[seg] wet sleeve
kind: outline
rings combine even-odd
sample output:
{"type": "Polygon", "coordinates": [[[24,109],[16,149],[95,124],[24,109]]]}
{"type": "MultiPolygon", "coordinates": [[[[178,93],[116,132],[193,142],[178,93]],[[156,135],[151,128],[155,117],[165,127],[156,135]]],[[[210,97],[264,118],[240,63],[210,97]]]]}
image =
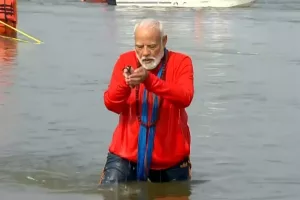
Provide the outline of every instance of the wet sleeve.
{"type": "Polygon", "coordinates": [[[191,60],[187,55],[182,61],[178,67],[175,73],[175,79],[178,81],[171,83],[167,82],[159,78],[150,72],[147,78],[144,82],[145,87],[150,91],[163,98],[171,102],[175,105],[181,108],[187,107],[191,104],[194,94],[194,84],[193,65],[191,60]]]}
{"type": "Polygon", "coordinates": [[[126,105],[126,102],[131,93],[131,89],[126,83],[123,74],[123,69],[124,65],[121,58],[119,58],[116,63],[113,70],[110,82],[108,86],[108,88],[104,93],[104,103],[107,109],[118,114],[120,114],[126,105]]]}

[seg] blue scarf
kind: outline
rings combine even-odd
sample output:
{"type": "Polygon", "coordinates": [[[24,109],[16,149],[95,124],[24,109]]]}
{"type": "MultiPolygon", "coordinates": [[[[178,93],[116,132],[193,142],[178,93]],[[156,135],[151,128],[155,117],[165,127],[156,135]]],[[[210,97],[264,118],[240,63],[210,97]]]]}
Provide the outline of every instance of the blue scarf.
{"type": "MultiPolygon", "coordinates": [[[[159,105],[159,101],[157,95],[153,94],[154,98],[154,102],[152,110],[151,123],[150,121],[151,126],[150,127],[146,126],[148,123],[148,92],[145,88],[144,90],[142,104],[141,121],[139,133],[138,144],[138,149],[137,172],[137,180],[146,181],[147,179],[147,175],[151,165],[153,148],[154,144],[155,130],[156,126],[155,124],[158,118],[159,105]],[[147,166],[145,166],[145,158],[147,158],[147,162],[147,166]]],[[[167,49],[164,49],[164,56],[162,60],[162,64],[160,67],[157,77],[161,78],[163,72],[165,67],[166,61],[166,57],[168,53],[167,49]]]]}

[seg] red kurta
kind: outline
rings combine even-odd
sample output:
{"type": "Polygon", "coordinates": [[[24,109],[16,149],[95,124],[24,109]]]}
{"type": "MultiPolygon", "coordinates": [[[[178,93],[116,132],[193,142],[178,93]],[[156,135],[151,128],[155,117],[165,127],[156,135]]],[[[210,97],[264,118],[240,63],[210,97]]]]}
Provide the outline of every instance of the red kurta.
{"type": "MultiPolygon", "coordinates": [[[[162,80],[157,77],[158,68],[150,72],[146,80],[140,86],[140,102],[142,102],[143,92],[145,87],[150,93],[148,99],[149,109],[148,113],[152,112],[153,100],[152,93],[153,93],[164,99],[159,111],[159,120],[156,125],[153,154],[152,158],[151,169],[165,169],[173,166],[177,164],[190,154],[190,143],[191,139],[188,124],[188,117],[185,108],[189,106],[194,96],[194,84],[193,67],[191,58],[186,55],[180,53],[169,51],[168,56],[168,60],[166,65],[165,80],[162,80]]],[[[139,123],[136,114],[136,98],[135,89],[131,89],[126,83],[123,74],[123,68],[129,65],[136,69],[138,61],[134,50],[121,55],[117,61],[114,67],[110,83],[104,94],[104,102],[108,110],[112,111],[120,115],[118,124],[114,132],[111,144],[108,151],[133,162],[137,162],[139,123]]]]}

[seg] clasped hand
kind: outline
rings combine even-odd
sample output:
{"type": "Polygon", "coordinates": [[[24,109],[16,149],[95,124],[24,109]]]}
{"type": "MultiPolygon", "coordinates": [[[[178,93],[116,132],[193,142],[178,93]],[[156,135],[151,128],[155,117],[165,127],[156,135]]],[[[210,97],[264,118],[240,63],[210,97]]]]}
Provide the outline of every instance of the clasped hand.
{"type": "Polygon", "coordinates": [[[124,69],[123,74],[125,78],[126,83],[132,88],[133,88],[141,83],[146,79],[148,75],[148,71],[142,67],[140,67],[136,69],[135,70],[126,68],[124,69]]]}

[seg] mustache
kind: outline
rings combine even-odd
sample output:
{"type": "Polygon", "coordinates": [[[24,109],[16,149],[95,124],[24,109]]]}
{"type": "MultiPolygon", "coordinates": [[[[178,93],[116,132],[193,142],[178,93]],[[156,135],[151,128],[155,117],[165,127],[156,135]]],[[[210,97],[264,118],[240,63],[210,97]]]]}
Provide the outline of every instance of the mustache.
{"type": "Polygon", "coordinates": [[[142,62],[151,60],[155,60],[157,58],[151,57],[142,57],[141,60],[142,62]]]}

